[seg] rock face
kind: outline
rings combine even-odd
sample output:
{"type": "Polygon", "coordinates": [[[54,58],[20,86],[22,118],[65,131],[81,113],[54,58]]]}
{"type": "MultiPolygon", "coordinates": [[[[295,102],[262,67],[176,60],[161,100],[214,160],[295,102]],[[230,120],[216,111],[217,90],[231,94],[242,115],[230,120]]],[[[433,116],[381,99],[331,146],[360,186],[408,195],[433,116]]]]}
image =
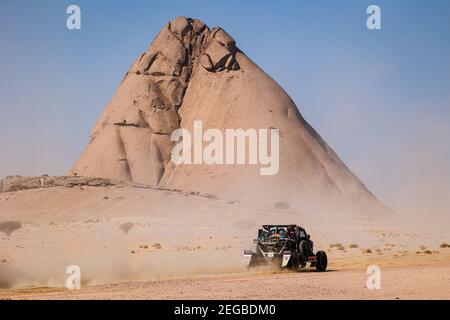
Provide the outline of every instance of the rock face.
{"type": "Polygon", "coordinates": [[[44,175],[42,176],[32,177],[10,176],[0,181],[0,192],[13,192],[17,191],[60,186],[67,187],[84,186],[99,187],[122,186],[128,185],[120,181],[109,179],[84,177],[68,176],[52,176],[44,175]]]}
{"type": "Polygon", "coordinates": [[[70,172],[74,175],[115,179],[157,186],[211,193],[221,196],[267,204],[286,203],[291,209],[313,212],[345,211],[350,212],[386,212],[386,210],[345,165],[319,135],[302,117],[293,101],[280,86],[236,47],[235,40],[221,28],[210,29],[199,20],[180,17],[165,25],[146,53],[140,56],[127,73],[114,97],[97,122],[86,150],[70,172]],[[181,127],[193,132],[193,123],[197,120],[203,121],[203,129],[214,128],[224,131],[228,128],[257,129],[276,128],[280,130],[280,161],[278,174],[271,176],[260,176],[258,166],[244,165],[175,165],[170,159],[173,143],[170,138],[171,132],[181,127]]]}

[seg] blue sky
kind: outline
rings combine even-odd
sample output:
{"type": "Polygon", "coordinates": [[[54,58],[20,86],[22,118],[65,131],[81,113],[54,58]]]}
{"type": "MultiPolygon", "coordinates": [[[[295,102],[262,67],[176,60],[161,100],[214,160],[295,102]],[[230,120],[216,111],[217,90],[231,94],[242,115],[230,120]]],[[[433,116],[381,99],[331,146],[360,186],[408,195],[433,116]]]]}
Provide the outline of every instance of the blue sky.
{"type": "Polygon", "coordinates": [[[200,18],[210,26],[220,25],[232,35],[241,49],[286,89],[296,103],[303,115],[351,168],[380,199],[395,209],[406,210],[417,205],[406,204],[412,199],[421,199],[424,211],[433,206],[448,214],[450,207],[450,176],[450,1],[443,0],[423,1],[414,0],[378,1],[351,0],[285,1],[125,1],[87,0],[79,1],[45,0],[38,1],[0,0],[0,147],[1,151],[0,176],[11,175],[65,174],[84,149],[96,120],[113,95],[121,79],[136,57],[145,50],[164,24],[179,15],[200,18]],[[70,31],[66,28],[66,7],[71,4],[80,5],[82,13],[82,30],[70,31]],[[366,28],[366,7],[371,4],[380,5],[382,15],[382,30],[370,31],[366,28]]]}

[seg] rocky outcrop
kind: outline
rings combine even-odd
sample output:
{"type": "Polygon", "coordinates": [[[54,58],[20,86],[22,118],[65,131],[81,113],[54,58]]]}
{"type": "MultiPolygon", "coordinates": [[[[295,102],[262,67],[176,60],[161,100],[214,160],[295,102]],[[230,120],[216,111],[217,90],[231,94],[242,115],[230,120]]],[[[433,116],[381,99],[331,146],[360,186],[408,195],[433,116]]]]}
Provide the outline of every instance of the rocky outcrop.
{"type": "Polygon", "coordinates": [[[0,181],[0,192],[13,192],[23,190],[61,186],[66,187],[85,186],[100,187],[123,186],[127,185],[126,183],[116,180],[110,179],[96,178],[69,176],[52,176],[44,175],[42,176],[32,177],[10,176],[0,181]]]}
{"type": "Polygon", "coordinates": [[[96,124],[86,150],[70,172],[74,175],[115,179],[170,189],[189,190],[215,194],[220,197],[264,203],[273,206],[282,202],[292,210],[311,212],[386,212],[386,208],[375,198],[301,115],[296,105],[284,90],[237,47],[234,39],[225,31],[218,27],[211,29],[199,20],[180,17],[165,25],[147,51],[136,60],[126,75],[112,100],[96,124]],[[277,128],[281,132],[279,172],[273,176],[260,176],[258,167],[247,165],[176,165],[169,159],[173,146],[170,136],[174,130],[181,127],[193,132],[193,122],[202,120],[203,130],[213,128],[223,132],[227,129],[260,129],[277,128]]]}
{"type": "Polygon", "coordinates": [[[237,50],[235,41],[230,35],[220,28],[217,27],[212,29],[209,35],[207,45],[200,59],[201,66],[208,71],[213,72],[218,72],[226,70],[239,70],[239,65],[235,58],[235,54],[237,50]]]}
{"type": "Polygon", "coordinates": [[[179,17],[166,25],[153,42],[148,51],[141,55],[127,73],[117,93],[97,124],[91,137],[90,143],[85,153],[77,163],[71,173],[87,176],[98,176],[115,177],[125,180],[157,186],[168,169],[172,145],[170,134],[180,126],[181,119],[179,113],[187,87],[198,61],[210,72],[220,72],[226,70],[238,70],[239,66],[235,58],[236,49],[234,40],[223,30],[219,28],[209,29],[201,20],[179,17]]]}

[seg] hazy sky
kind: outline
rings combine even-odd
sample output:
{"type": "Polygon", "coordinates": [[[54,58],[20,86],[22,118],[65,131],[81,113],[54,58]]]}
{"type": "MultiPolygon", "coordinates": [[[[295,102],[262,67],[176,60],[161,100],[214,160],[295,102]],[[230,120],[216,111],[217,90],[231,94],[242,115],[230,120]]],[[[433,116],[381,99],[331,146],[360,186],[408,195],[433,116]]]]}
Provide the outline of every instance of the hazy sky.
{"type": "Polygon", "coordinates": [[[232,1],[110,1],[90,0],[74,1],[48,0],[34,1],[0,0],[0,176],[12,175],[64,174],[68,171],[85,147],[94,123],[113,95],[119,83],[134,60],[144,51],[165,23],[180,15],[200,18],[210,26],[220,25],[235,38],[239,47],[287,90],[304,116],[369,188],[387,205],[397,210],[437,210],[444,214],[450,212],[450,0],[416,1],[412,0],[380,1],[232,1]],[[79,4],[82,12],[82,30],[69,31],[66,27],[66,7],[71,4],[79,4]],[[382,30],[370,31],[366,28],[366,7],[371,4],[380,5],[382,15],[382,30]]]}

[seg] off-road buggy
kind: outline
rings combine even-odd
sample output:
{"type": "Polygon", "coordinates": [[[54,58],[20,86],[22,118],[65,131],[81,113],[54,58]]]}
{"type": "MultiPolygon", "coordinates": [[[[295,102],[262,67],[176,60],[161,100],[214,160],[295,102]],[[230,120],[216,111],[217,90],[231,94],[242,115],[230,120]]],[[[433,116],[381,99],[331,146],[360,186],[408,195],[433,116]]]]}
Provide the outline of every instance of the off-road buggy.
{"type": "Polygon", "coordinates": [[[249,268],[262,265],[274,264],[282,268],[286,268],[297,271],[300,268],[312,267],[319,271],[325,271],[327,267],[327,254],[323,251],[318,251],[314,255],[313,248],[313,243],[304,229],[296,225],[264,225],[258,231],[258,238],[254,240],[256,247],[255,251],[249,250],[244,250],[244,260],[249,268]]]}

